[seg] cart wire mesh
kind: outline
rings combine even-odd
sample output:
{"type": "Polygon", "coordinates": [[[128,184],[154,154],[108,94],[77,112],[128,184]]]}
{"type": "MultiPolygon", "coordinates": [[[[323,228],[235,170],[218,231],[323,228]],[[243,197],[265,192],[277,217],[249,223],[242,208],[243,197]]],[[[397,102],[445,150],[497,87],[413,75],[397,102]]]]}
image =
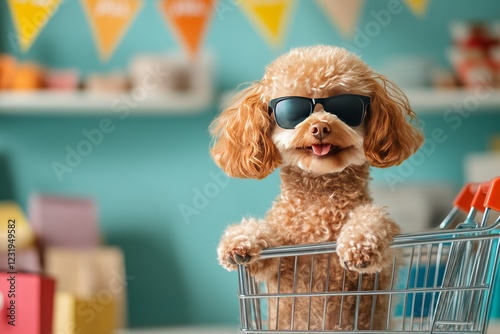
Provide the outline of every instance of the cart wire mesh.
{"type": "MultiPolygon", "coordinates": [[[[241,333],[339,333],[343,332],[376,333],[482,333],[486,331],[493,286],[499,260],[500,221],[498,199],[491,193],[500,189],[500,178],[496,178],[492,187],[492,181],[477,191],[472,202],[468,201],[469,213],[466,219],[453,230],[404,235],[397,236],[392,245],[393,252],[392,265],[381,273],[361,274],[342,269],[341,274],[330,272],[337,267],[330,264],[338,260],[335,243],[329,243],[279,247],[263,250],[259,260],[272,260],[277,269],[273,284],[258,282],[242,264],[238,269],[241,333]],[[326,268],[327,272],[320,275],[316,272],[317,268],[326,268]]],[[[453,212],[441,226],[447,225],[455,218],[457,209],[453,212]]]]}

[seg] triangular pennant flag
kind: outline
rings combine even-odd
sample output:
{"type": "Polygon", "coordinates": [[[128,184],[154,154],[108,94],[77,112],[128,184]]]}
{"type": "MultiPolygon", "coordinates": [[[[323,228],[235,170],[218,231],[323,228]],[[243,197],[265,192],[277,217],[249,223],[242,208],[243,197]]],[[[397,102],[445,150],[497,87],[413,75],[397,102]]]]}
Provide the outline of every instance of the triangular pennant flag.
{"type": "Polygon", "coordinates": [[[160,9],[165,19],[170,25],[175,34],[190,56],[194,58],[198,53],[215,5],[215,0],[162,0],[159,4],[160,9]]]}
{"type": "Polygon", "coordinates": [[[354,33],[355,27],[358,22],[364,4],[364,0],[317,0],[318,3],[326,13],[330,19],[338,28],[343,36],[348,37],[352,37],[354,33]]]}
{"type": "Polygon", "coordinates": [[[108,60],[114,52],[120,41],[129,27],[142,6],[142,0],[82,0],[82,4],[87,15],[99,52],[101,60],[108,60]]]}
{"type": "Polygon", "coordinates": [[[241,0],[240,3],[242,9],[270,45],[274,47],[281,45],[283,41],[285,33],[287,29],[293,7],[295,4],[295,0],[241,0]]]}
{"type": "Polygon", "coordinates": [[[61,0],[47,0],[43,1],[27,0],[8,0],[15,28],[16,29],[20,47],[23,53],[24,52],[28,51],[42,29],[60,5],[61,0]]]}
{"type": "Polygon", "coordinates": [[[405,0],[406,4],[414,14],[415,14],[419,17],[424,17],[425,14],[427,10],[428,6],[430,0],[405,0]]]}

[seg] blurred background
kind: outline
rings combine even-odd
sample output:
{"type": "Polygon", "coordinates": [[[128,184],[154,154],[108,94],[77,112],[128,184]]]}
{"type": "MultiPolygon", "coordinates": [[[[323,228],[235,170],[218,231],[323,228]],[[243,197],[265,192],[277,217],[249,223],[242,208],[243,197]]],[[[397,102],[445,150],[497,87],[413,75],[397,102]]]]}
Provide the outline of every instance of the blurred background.
{"type": "Polygon", "coordinates": [[[0,0],[0,198],[8,211],[23,216],[32,230],[24,249],[34,252],[26,271],[41,270],[70,282],[57,298],[57,305],[77,305],[79,299],[94,301],[94,310],[110,306],[109,319],[122,319],[112,324],[134,328],[197,325],[222,325],[238,327],[237,274],[224,271],[216,262],[216,247],[224,227],[246,216],[263,216],[279,191],[279,172],[261,181],[226,178],[209,157],[209,124],[221,109],[221,103],[241,84],[261,79],[267,64],[290,48],[317,44],[340,45],[360,55],[370,66],[394,80],[407,94],[426,134],[426,143],[416,155],[398,167],[373,170],[373,190],[377,201],[385,205],[407,232],[429,229],[440,222],[451,207],[453,196],[465,182],[486,180],[500,170],[500,93],[500,2],[493,0],[276,1],[71,0],[0,0]],[[115,268],[122,288],[111,290],[110,267],[115,268]]]}

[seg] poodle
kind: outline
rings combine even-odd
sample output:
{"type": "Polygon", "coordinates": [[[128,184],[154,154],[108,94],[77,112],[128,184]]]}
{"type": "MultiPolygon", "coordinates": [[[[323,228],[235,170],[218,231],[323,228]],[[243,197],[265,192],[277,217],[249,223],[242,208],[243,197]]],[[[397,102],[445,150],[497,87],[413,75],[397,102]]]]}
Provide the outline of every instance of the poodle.
{"type": "MultiPolygon", "coordinates": [[[[269,293],[300,293],[332,291],[372,290],[377,279],[377,289],[388,289],[393,274],[396,255],[389,245],[401,230],[382,208],[374,204],[368,189],[370,166],[383,168],[400,164],[420,147],[424,136],[415,124],[416,116],[403,92],[386,78],[375,72],[356,55],[340,47],[319,45],[294,49],[278,58],[268,66],[262,79],[239,93],[210,126],[213,141],[211,155],[217,165],[232,177],[262,179],[280,167],[281,193],[263,219],[247,218],[225,230],[217,250],[219,263],[228,270],[235,270],[240,265],[245,265],[251,276],[261,282],[265,282],[269,293]],[[310,256],[258,259],[263,249],[281,246],[319,243],[336,241],[336,253],[314,255],[313,263],[310,256]]],[[[269,298],[269,329],[286,330],[353,330],[382,329],[386,326],[388,297],[352,296],[269,298]]]]}

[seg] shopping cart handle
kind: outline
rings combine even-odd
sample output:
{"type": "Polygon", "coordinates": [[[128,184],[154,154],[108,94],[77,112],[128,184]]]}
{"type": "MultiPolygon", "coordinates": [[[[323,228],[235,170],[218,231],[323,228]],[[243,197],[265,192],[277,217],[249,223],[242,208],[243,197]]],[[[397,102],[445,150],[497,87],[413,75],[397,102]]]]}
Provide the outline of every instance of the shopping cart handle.
{"type": "Polygon", "coordinates": [[[478,187],[478,183],[468,183],[464,185],[464,186],[456,197],[453,203],[456,208],[460,209],[463,213],[468,213],[471,207],[472,202],[475,194],[478,187]]]}
{"type": "Polygon", "coordinates": [[[492,209],[496,211],[500,211],[500,177],[495,178],[489,182],[489,188],[484,201],[484,206],[492,209]]]}
{"type": "Polygon", "coordinates": [[[483,212],[484,212],[485,208],[485,203],[486,197],[489,191],[492,181],[492,180],[481,183],[479,186],[476,186],[477,189],[475,193],[471,203],[471,207],[472,207],[478,211],[483,212]]]}

